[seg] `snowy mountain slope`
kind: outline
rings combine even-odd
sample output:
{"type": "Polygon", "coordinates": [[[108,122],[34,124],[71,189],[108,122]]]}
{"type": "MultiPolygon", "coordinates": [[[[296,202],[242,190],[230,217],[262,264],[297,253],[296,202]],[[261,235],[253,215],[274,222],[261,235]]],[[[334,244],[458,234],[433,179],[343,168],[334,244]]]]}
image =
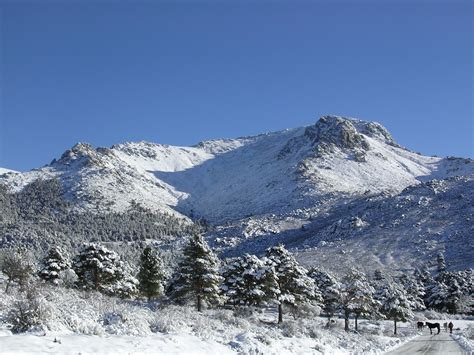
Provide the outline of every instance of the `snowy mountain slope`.
{"type": "Polygon", "coordinates": [[[8,173],[16,173],[18,172],[9,169],[3,168],[0,167],[0,175],[2,175],[8,173]]]}
{"type": "Polygon", "coordinates": [[[384,192],[396,193],[408,186],[432,179],[474,173],[474,161],[466,159],[427,157],[409,151],[397,145],[386,129],[379,124],[333,116],[325,116],[312,126],[242,138],[217,140],[202,142],[193,147],[176,147],[143,142],[119,144],[111,147],[93,149],[89,144],[79,143],[45,167],[24,173],[3,175],[0,180],[16,191],[35,179],[58,177],[65,188],[65,196],[82,208],[99,210],[125,210],[133,200],[151,209],[205,218],[214,223],[244,218],[251,215],[271,213],[280,214],[366,194],[384,192]]]}
{"type": "Polygon", "coordinates": [[[474,175],[438,180],[434,180],[406,188],[402,193],[394,195],[381,194],[353,199],[344,204],[334,205],[322,211],[312,211],[314,215],[305,220],[289,216],[273,221],[270,215],[265,218],[253,218],[217,228],[211,238],[226,256],[249,252],[260,253],[270,246],[281,243],[298,252],[299,259],[305,264],[322,266],[334,271],[345,270],[352,265],[357,265],[370,273],[377,268],[389,267],[393,270],[402,270],[421,265],[434,266],[438,252],[443,252],[446,258],[448,269],[463,269],[473,267],[474,249],[474,175]]]}

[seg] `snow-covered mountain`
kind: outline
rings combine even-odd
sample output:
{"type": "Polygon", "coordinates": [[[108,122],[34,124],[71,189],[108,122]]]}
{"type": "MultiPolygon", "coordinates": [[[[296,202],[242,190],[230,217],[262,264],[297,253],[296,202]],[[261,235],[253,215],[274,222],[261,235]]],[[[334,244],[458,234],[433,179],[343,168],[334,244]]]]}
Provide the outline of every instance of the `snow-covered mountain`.
{"type": "Polygon", "coordinates": [[[470,159],[428,157],[401,147],[384,127],[377,123],[334,116],[324,116],[311,126],[241,138],[204,141],[192,147],[178,147],[145,142],[126,143],[97,149],[86,143],[79,143],[44,167],[23,173],[0,174],[0,183],[6,184],[11,191],[18,191],[34,180],[56,178],[62,183],[65,197],[79,209],[99,212],[127,210],[135,202],[152,210],[167,212],[181,217],[204,218],[214,226],[208,236],[214,246],[227,255],[245,252],[257,253],[281,241],[298,253],[306,265],[315,262],[342,266],[363,261],[367,268],[390,266],[400,269],[420,262],[420,256],[431,261],[438,251],[446,252],[450,268],[472,267],[473,205],[474,160],[470,159]]]}
{"type": "Polygon", "coordinates": [[[454,269],[473,268],[474,251],[474,175],[429,181],[408,187],[398,194],[393,195],[381,194],[369,196],[363,196],[321,208],[306,210],[307,218],[295,213],[285,216],[269,215],[249,218],[218,226],[215,231],[214,245],[230,256],[245,253],[262,253],[265,249],[278,243],[282,243],[297,252],[301,261],[308,265],[326,266],[334,272],[338,271],[345,272],[349,266],[355,265],[370,272],[378,268],[389,267],[394,270],[409,269],[415,265],[435,266],[437,253],[441,252],[445,255],[448,267],[454,269]]]}
{"type": "Polygon", "coordinates": [[[382,192],[396,193],[408,186],[435,178],[439,179],[474,173],[474,161],[466,159],[426,157],[400,147],[380,124],[333,116],[325,116],[312,126],[242,138],[205,141],[193,147],[179,147],[142,142],[115,145],[110,148],[94,148],[85,142],[77,144],[47,166],[24,173],[2,175],[0,180],[16,191],[35,179],[59,178],[65,187],[66,197],[82,208],[125,210],[133,200],[152,209],[205,218],[214,223],[243,218],[247,216],[271,213],[279,214],[315,206],[329,201],[382,192]]]}

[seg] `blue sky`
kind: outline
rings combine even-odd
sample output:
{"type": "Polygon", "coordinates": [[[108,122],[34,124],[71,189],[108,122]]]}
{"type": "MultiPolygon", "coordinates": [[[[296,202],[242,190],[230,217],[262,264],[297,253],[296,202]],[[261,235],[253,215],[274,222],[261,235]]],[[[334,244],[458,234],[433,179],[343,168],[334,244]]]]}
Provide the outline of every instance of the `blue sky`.
{"type": "Polygon", "coordinates": [[[226,2],[222,1],[129,2],[84,0],[69,3],[58,1],[0,1],[1,31],[1,57],[0,166],[22,171],[43,165],[80,140],[99,146],[109,146],[119,142],[143,140],[176,145],[191,145],[205,139],[242,136],[312,124],[323,114],[337,114],[378,121],[390,130],[400,144],[429,155],[474,156],[473,137],[473,11],[471,1],[315,1],[311,2],[291,1],[226,2]]]}

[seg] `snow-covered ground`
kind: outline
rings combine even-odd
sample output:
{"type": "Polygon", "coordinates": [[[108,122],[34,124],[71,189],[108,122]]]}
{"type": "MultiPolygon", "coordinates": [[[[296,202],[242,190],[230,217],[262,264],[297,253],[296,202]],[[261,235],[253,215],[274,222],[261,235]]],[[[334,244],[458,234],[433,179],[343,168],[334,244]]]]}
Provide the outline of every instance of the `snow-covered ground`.
{"type": "Polygon", "coordinates": [[[393,322],[359,320],[359,333],[353,332],[346,333],[343,329],[343,320],[339,319],[332,328],[326,328],[327,320],[309,312],[294,319],[288,311],[281,326],[276,323],[277,314],[273,308],[257,310],[251,313],[236,313],[227,309],[205,310],[202,314],[188,306],[152,306],[138,302],[124,301],[99,294],[42,285],[37,297],[41,311],[38,324],[34,330],[23,334],[12,334],[9,330],[8,313],[21,297],[16,291],[6,294],[0,290],[0,354],[76,354],[103,353],[112,354],[157,353],[226,354],[230,353],[249,354],[341,354],[357,353],[372,354],[381,353],[398,345],[414,336],[415,332],[409,325],[400,325],[398,336],[393,336],[393,322]]]}
{"type": "MultiPolygon", "coordinates": [[[[201,330],[202,334],[183,331],[177,331],[139,336],[106,334],[102,335],[87,335],[61,331],[39,332],[13,335],[7,330],[0,330],[0,354],[135,354],[148,353],[171,354],[318,354],[348,354],[352,353],[379,354],[393,348],[410,339],[370,334],[359,334],[351,333],[347,334],[341,329],[328,330],[324,328],[324,320],[317,318],[312,322],[313,328],[304,335],[295,329],[300,325],[294,325],[292,321],[280,328],[261,325],[262,329],[256,329],[256,325],[245,329],[222,325],[218,335],[217,330],[201,330]]],[[[390,324],[382,324],[383,328],[390,328],[390,324]]],[[[312,326],[305,321],[307,328],[312,326]]]]}
{"type": "MultiPolygon", "coordinates": [[[[149,335],[121,335],[111,334],[93,335],[79,334],[66,331],[40,331],[15,335],[6,329],[0,330],[0,354],[147,354],[151,353],[168,354],[316,354],[379,354],[389,351],[394,351],[419,335],[426,336],[430,334],[426,328],[421,332],[416,332],[411,328],[411,324],[401,324],[399,329],[402,333],[401,338],[389,335],[392,325],[389,321],[380,322],[360,321],[360,334],[346,333],[342,330],[342,319],[336,327],[328,330],[324,326],[326,320],[318,317],[311,321],[305,320],[300,322],[291,320],[285,325],[271,327],[262,323],[261,329],[257,329],[258,325],[252,324],[244,319],[237,320],[225,319],[225,312],[220,312],[222,324],[220,328],[213,330],[218,312],[202,315],[192,315],[188,322],[193,322],[200,318],[210,317],[210,325],[206,326],[205,319],[193,329],[174,330],[167,332],[156,332],[149,335]],[[310,328],[303,332],[302,327],[310,328]],[[236,326],[239,321],[242,326],[236,326]]],[[[472,332],[474,321],[454,321],[455,329],[453,337],[465,351],[474,351],[472,332]],[[465,335],[470,332],[470,338],[465,335]]],[[[194,312],[192,309],[185,312],[194,312]]],[[[183,315],[177,312],[176,316],[183,315]]],[[[444,320],[438,320],[443,324],[444,320]]]]}
{"type": "Polygon", "coordinates": [[[229,348],[216,342],[202,340],[196,336],[185,334],[156,334],[152,336],[137,337],[124,335],[94,336],[70,333],[52,332],[45,334],[30,334],[12,335],[7,331],[3,331],[0,335],[0,354],[10,354],[14,355],[29,354],[147,354],[153,353],[158,354],[234,354],[229,348]]]}

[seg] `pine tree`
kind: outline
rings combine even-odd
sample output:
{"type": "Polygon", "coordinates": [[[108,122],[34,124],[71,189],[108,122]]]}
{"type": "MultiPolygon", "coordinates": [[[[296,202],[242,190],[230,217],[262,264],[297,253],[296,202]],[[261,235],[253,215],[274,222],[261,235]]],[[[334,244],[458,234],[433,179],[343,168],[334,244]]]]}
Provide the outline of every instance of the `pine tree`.
{"type": "Polygon", "coordinates": [[[71,264],[67,255],[61,248],[57,246],[53,246],[48,252],[46,256],[42,259],[42,265],[41,269],[39,273],[40,278],[46,281],[52,282],[53,284],[57,285],[59,284],[60,276],[61,272],[71,268],[71,264]]]}
{"type": "Polygon", "coordinates": [[[353,268],[345,275],[341,281],[342,286],[341,291],[341,303],[344,314],[345,324],[345,330],[349,332],[349,320],[350,314],[354,314],[355,318],[355,330],[358,326],[357,321],[360,316],[377,315],[378,302],[373,298],[375,290],[368,281],[363,273],[358,270],[353,268]]]}
{"type": "Polygon", "coordinates": [[[278,296],[278,321],[280,324],[283,320],[283,305],[285,304],[294,307],[310,302],[321,303],[322,297],[314,281],[307,275],[308,271],[299,264],[294,257],[283,245],[268,248],[266,254],[268,262],[275,270],[280,293],[278,296]]]}
{"type": "Polygon", "coordinates": [[[462,307],[461,302],[465,297],[465,295],[472,293],[472,289],[466,288],[466,282],[465,273],[461,272],[449,272],[445,271],[438,274],[435,278],[437,288],[429,289],[432,294],[431,298],[436,301],[436,306],[437,308],[454,314],[460,312],[462,307]]]}
{"type": "Polygon", "coordinates": [[[421,311],[426,309],[423,298],[424,298],[425,294],[424,286],[420,283],[414,275],[406,274],[406,273],[401,275],[399,279],[400,283],[403,287],[406,292],[406,295],[412,305],[412,309],[416,311],[421,311]]]}
{"type": "Polygon", "coordinates": [[[446,311],[447,308],[446,301],[449,295],[449,290],[445,283],[436,278],[432,280],[430,284],[427,286],[425,298],[426,299],[425,304],[431,309],[442,311],[446,311]]]}
{"type": "Polygon", "coordinates": [[[158,256],[152,249],[151,247],[147,246],[143,251],[140,260],[140,268],[138,276],[139,284],[139,288],[142,294],[146,296],[149,300],[154,297],[159,296],[163,291],[163,281],[164,277],[162,269],[162,265],[158,256]]]}
{"type": "Polygon", "coordinates": [[[170,297],[176,301],[181,302],[188,300],[190,298],[195,298],[197,309],[200,313],[203,307],[203,303],[210,304],[220,304],[223,300],[219,288],[222,278],[219,274],[219,261],[208,245],[200,234],[195,234],[190,239],[183,251],[183,258],[179,264],[177,272],[173,278],[170,285],[169,292],[170,297]]]}
{"type": "Polygon", "coordinates": [[[420,269],[415,269],[414,274],[416,280],[426,291],[426,289],[431,282],[432,282],[433,278],[427,266],[424,266],[420,269]]]}
{"type": "Polygon", "coordinates": [[[377,291],[375,297],[381,304],[380,310],[382,314],[386,316],[387,319],[392,319],[394,322],[394,334],[397,334],[397,321],[407,321],[413,317],[412,307],[414,307],[406,296],[405,290],[390,279],[387,279],[383,286],[377,291]]]}
{"type": "Polygon", "coordinates": [[[7,250],[4,255],[2,266],[1,270],[8,278],[5,292],[7,293],[12,282],[17,282],[22,289],[27,285],[28,281],[33,274],[35,267],[35,263],[31,254],[26,248],[20,247],[19,248],[7,250]]]}
{"type": "Polygon", "coordinates": [[[380,269],[376,269],[374,272],[374,276],[373,279],[378,282],[380,281],[384,281],[385,279],[385,277],[380,269]]]}
{"type": "Polygon", "coordinates": [[[312,268],[308,274],[315,282],[322,295],[323,303],[323,312],[327,315],[328,319],[328,324],[329,326],[332,317],[338,312],[340,308],[341,292],[341,286],[335,278],[329,274],[323,271],[316,268],[312,268]]]}
{"type": "Polygon", "coordinates": [[[115,285],[124,279],[124,266],[116,253],[100,245],[94,244],[86,244],[81,250],[74,260],[73,265],[73,269],[76,273],[78,277],[78,285],[85,289],[91,289],[107,293],[113,293],[115,285]]]}
{"type": "Polygon", "coordinates": [[[437,256],[437,269],[438,273],[442,273],[442,272],[446,271],[446,265],[444,255],[442,252],[439,252],[437,256]]]}
{"type": "Polygon", "coordinates": [[[279,291],[275,270],[263,260],[254,255],[245,254],[244,256],[228,260],[227,264],[223,270],[224,281],[222,287],[222,289],[229,303],[235,306],[251,306],[264,304],[277,298],[279,291]]]}

